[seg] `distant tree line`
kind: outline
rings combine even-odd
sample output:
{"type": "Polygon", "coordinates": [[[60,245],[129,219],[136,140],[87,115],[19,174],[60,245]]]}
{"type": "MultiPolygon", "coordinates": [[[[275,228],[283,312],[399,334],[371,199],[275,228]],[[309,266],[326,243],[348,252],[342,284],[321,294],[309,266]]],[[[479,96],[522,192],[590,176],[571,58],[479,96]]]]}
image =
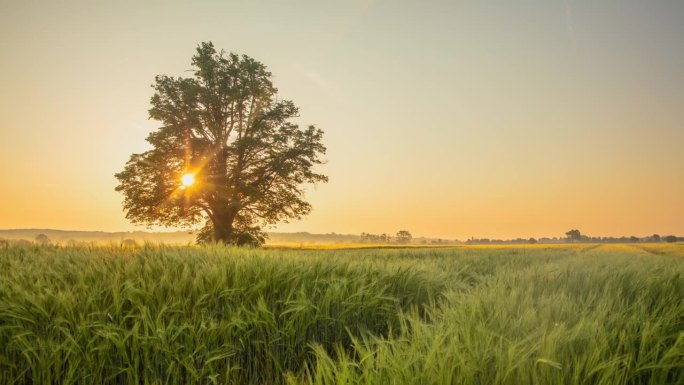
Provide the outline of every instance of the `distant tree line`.
{"type": "Polygon", "coordinates": [[[647,243],[667,242],[671,243],[684,241],[684,237],[678,237],[673,235],[661,236],[657,234],[641,237],[633,236],[611,237],[596,237],[584,235],[578,229],[573,229],[566,232],[564,237],[556,237],[550,238],[546,237],[538,238],[520,238],[505,240],[501,239],[475,238],[471,238],[464,242],[466,244],[527,244],[544,243],[548,244],[557,243],[647,243]]]}
{"type": "Polygon", "coordinates": [[[547,238],[541,238],[538,240],[534,238],[518,238],[506,240],[500,239],[495,239],[483,238],[479,239],[475,238],[470,238],[463,243],[468,244],[535,244],[540,242],[545,243],[552,243],[553,239],[547,238]]]}
{"type": "Polygon", "coordinates": [[[393,236],[386,233],[378,234],[374,234],[362,232],[360,236],[359,243],[383,244],[396,243],[403,244],[407,244],[412,242],[413,236],[409,231],[405,230],[400,230],[393,236]]]}
{"type": "Polygon", "coordinates": [[[627,236],[617,237],[592,237],[584,235],[578,230],[574,229],[565,233],[567,242],[579,242],[602,243],[628,243],[647,242],[651,243],[656,242],[663,242],[661,241],[672,243],[680,241],[684,239],[673,235],[670,235],[662,237],[658,234],[654,234],[643,237],[638,237],[633,235],[628,237],[627,236]]]}
{"type": "Polygon", "coordinates": [[[424,237],[414,237],[408,230],[400,230],[393,236],[388,233],[375,234],[363,232],[359,236],[358,241],[359,243],[380,244],[406,244],[437,245],[463,244],[463,242],[457,239],[430,238],[424,237]]]}
{"type": "MultiPolygon", "coordinates": [[[[354,243],[385,244],[406,244],[410,243],[426,245],[473,244],[524,244],[583,243],[654,243],[665,242],[669,243],[684,242],[684,238],[673,235],[662,236],[655,234],[641,237],[633,236],[611,237],[596,237],[584,235],[577,228],[566,232],[564,237],[521,238],[509,239],[470,238],[464,242],[457,240],[424,237],[414,238],[409,231],[400,230],[393,237],[387,233],[375,234],[362,232],[360,236],[331,233],[327,234],[293,233],[271,233],[274,242],[282,242],[333,243],[354,243]]],[[[95,241],[78,241],[71,239],[60,239],[55,242],[48,235],[41,233],[30,239],[14,239],[0,238],[0,247],[40,245],[61,245],[70,246],[94,244],[95,241]]],[[[111,242],[118,243],[123,247],[134,247],[138,245],[138,241],[134,239],[121,237],[119,241],[107,238],[111,242]]]]}

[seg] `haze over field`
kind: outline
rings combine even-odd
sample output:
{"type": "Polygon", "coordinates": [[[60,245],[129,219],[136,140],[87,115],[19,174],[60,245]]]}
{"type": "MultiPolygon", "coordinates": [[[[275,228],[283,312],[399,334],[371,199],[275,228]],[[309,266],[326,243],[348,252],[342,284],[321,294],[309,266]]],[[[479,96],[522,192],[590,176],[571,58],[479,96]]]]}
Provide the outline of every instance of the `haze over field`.
{"type": "Polygon", "coordinates": [[[303,219],[267,230],[273,231],[357,234],[363,232],[380,233],[408,227],[412,234],[453,239],[559,236],[576,227],[590,235],[684,234],[684,24],[684,1],[625,2],[566,1],[414,2],[384,1],[258,1],[108,3],[4,1],[0,3],[0,75],[0,160],[2,167],[0,210],[0,228],[52,228],[113,231],[142,230],[126,221],[114,177],[132,153],[149,149],[143,138],[160,124],[147,119],[154,75],[186,76],[191,54],[200,41],[212,40],[217,47],[254,57],[269,67],[282,97],[293,100],[301,109],[301,124],[313,123],[323,129],[327,163],[321,169],[331,182],[309,189],[306,196],[314,211],[303,219]]]}

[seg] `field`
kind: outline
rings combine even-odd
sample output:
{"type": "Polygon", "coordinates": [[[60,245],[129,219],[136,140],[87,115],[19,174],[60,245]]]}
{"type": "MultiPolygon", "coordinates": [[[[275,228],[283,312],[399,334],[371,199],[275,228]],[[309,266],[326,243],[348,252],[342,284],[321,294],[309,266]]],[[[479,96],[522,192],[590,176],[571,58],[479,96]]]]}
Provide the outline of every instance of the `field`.
{"type": "Polygon", "coordinates": [[[382,249],[266,250],[207,247],[144,246],[140,248],[32,246],[0,248],[0,384],[514,384],[684,384],[684,244],[632,244],[382,249]]]}

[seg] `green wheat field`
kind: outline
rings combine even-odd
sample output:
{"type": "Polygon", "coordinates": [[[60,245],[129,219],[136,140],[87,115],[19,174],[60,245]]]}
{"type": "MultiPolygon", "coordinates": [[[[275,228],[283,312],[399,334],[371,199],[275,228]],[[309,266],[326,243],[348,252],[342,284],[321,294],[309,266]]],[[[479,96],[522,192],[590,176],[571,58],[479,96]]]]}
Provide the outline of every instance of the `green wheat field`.
{"type": "Polygon", "coordinates": [[[684,244],[569,245],[383,249],[241,249],[218,246],[67,247],[55,246],[12,246],[0,248],[0,384],[514,384],[684,384],[684,244]]]}

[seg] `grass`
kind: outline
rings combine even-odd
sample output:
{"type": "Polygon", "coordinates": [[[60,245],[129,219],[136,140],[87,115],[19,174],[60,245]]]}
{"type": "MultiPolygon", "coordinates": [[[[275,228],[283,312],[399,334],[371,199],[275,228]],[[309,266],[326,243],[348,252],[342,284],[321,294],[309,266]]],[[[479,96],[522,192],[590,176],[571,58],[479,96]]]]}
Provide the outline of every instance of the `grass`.
{"type": "Polygon", "coordinates": [[[512,384],[683,384],[684,376],[684,244],[637,244],[633,245],[586,245],[474,246],[447,248],[286,250],[250,250],[219,247],[12,247],[0,249],[0,384],[512,384]]]}

